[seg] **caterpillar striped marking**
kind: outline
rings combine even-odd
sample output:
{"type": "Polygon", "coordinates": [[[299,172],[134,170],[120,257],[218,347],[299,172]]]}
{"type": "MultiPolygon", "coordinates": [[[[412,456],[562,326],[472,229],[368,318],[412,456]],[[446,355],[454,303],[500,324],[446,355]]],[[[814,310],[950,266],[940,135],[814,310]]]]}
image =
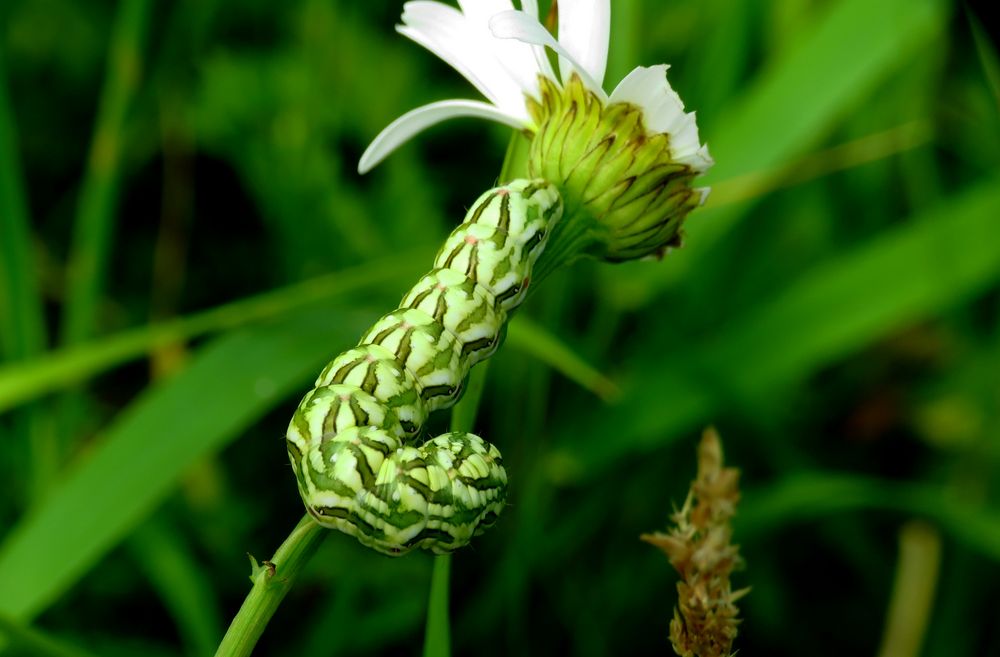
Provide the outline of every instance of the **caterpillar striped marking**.
{"type": "Polygon", "coordinates": [[[545,247],[552,226],[562,215],[563,203],[555,187],[544,181],[518,180],[484,193],[467,213],[463,223],[452,232],[435,258],[434,267],[404,297],[399,308],[381,318],[364,334],[357,346],[337,356],[325,367],[293,415],[286,436],[287,449],[305,507],[319,524],[353,535],[364,544],[388,555],[399,555],[420,547],[442,555],[458,549],[494,523],[505,505],[507,477],[498,448],[470,433],[450,432],[419,443],[420,430],[430,412],[452,406],[460,397],[470,368],[493,354],[500,344],[506,321],[525,298],[533,265],[545,247]]]}

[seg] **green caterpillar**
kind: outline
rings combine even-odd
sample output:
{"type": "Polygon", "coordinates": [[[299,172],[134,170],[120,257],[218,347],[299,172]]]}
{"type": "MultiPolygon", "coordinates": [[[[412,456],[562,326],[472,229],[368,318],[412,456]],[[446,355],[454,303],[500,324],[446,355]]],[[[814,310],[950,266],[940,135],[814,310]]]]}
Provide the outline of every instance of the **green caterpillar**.
{"type": "Polygon", "coordinates": [[[437,254],[433,268],[405,295],[399,308],[379,319],[354,348],[335,357],[320,374],[312,390],[301,400],[287,430],[286,443],[303,501],[316,522],[357,537],[360,542],[386,554],[399,555],[419,546],[443,555],[462,546],[495,522],[505,503],[507,477],[499,450],[476,435],[458,432],[443,434],[416,446],[419,432],[430,411],[451,407],[461,395],[469,369],[496,352],[508,317],[525,299],[533,265],[545,247],[552,226],[562,216],[563,204],[557,189],[545,181],[518,180],[482,194],[437,254]]]}

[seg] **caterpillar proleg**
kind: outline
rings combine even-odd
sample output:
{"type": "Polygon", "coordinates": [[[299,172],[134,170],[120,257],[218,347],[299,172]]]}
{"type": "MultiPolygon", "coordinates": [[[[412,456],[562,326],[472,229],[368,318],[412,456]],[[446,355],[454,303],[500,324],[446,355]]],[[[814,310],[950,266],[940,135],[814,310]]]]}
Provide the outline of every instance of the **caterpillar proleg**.
{"type": "Polygon", "coordinates": [[[533,265],[545,247],[551,227],[562,215],[563,203],[556,189],[546,181],[519,180],[484,193],[467,213],[464,222],[452,232],[435,258],[433,268],[404,297],[398,309],[382,317],[365,333],[357,346],[337,356],[326,366],[293,415],[285,439],[303,502],[318,523],[357,537],[360,542],[386,554],[399,555],[418,547],[445,554],[462,546],[495,522],[505,503],[507,477],[499,450],[476,435],[452,431],[419,443],[420,430],[430,412],[452,406],[461,395],[469,369],[497,350],[506,320],[525,298],[533,265]]]}

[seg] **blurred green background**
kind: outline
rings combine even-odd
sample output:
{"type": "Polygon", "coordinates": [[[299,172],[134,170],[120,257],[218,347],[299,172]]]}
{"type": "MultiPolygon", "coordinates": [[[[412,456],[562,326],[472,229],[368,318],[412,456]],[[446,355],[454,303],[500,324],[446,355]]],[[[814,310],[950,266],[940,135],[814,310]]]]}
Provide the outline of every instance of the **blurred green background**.
{"type": "MultiPolygon", "coordinates": [[[[492,362],[477,431],[502,448],[511,478],[510,506],[496,527],[453,558],[452,644],[457,655],[671,654],[666,632],[675,602],[674,577],[664,555],[636,538],[665,525],[694,475],[697,436],[711,422],[721,431],[729,463],[742,469],[743,498],[734,532],[748,564],[733,583],[751,588],[737,645],[743,655],[1000,656],[1000,490],[1000,66],[994,41],[967,7],[943,0],[614,0],[608,87],[637,65],[664,62],[716,159],[710,203],[689,218],[686,245],[660,262],[580,263],[547,279],[512,324],[507,345],[492,362]]],[[[389,120],[425,101],[476,96],[470,85],[430,54],[394,33],[400,2],[213,0],[4,0],[0,8],[0,628],[7,654],[209,655],[249,587],[247,553],[267,559],[303,514],[282,440],[287,419],[323,364],[396,303],[476,196],[495,182],[510,132],[463,120],[424,134],[363,179],[354,172],[360,152],[389,120]]],[[[259,655],[411,655],[421,650],[432,559],[427,554],[388,559],[332,533],[264,633],[259,655]]]]}

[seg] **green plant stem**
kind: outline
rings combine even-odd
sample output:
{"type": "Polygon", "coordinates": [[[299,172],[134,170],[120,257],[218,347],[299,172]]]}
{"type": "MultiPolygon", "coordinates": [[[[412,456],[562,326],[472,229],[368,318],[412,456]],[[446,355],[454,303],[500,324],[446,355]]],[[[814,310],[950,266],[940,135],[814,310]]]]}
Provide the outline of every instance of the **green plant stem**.
{"type": "Polygon", "coordinates": [[[251,576],[253,586],[222,640],[216,652],[216,657],[244,657],[250,655],[265,627],[292,586],[296,578],[328,533],[325,529],[319,526],[310,516],[306,515],[279,548],[271,560],[258,563],[251,557],[253,568],[251,576]]]}
{"type": "MultiPolygon", "coordinates": [[[[447,657],[451,654],[450,643],[450,625],[449,602],[450,574],[451,555],[442,555],[435,558],[432,574],[425,630],[424,657],[447,657]]],[[[488,363],[482,363],[470,372],[466,391],[462,399],[452,410],[450,431],[470,432],[473,428],[485,385],[488,363]]]]}
{"type": "Polygon", "coordinates": [[[488,361],[480,364],[471,370],[463,398],[452,408],[450,427],[451,431],[471,432],[473,430],[484,388],[489,364],[488,361]]]}
{"type": "Polygon", "coordinates": [[[879,657],[919,657],[931,614],[940,570],[942,540],[937,529],[923,522],[911,521],[901,529],[899,555],[893,589],[880,650],[879,657]]]}
{"type": "Polygon", "coordinates": [[[423,657],[447,657],[451,654],[450,637],[450,621],[449,598],[451,555],[440,555],[434,559],[429,597],[428,610],[425,629],[425,639],[423,653],[423,657]]]}
{"type": "Polygon", "coordinates": [[[593,228],[593,221],[583,216],[574,216],[571,209],[567,209],[560,221],[556,223],[545,249],[536,263],[532,271],[532,285],[536,290],[538,285],[553,272],[584,254],[598,241],[593,228]]]}

